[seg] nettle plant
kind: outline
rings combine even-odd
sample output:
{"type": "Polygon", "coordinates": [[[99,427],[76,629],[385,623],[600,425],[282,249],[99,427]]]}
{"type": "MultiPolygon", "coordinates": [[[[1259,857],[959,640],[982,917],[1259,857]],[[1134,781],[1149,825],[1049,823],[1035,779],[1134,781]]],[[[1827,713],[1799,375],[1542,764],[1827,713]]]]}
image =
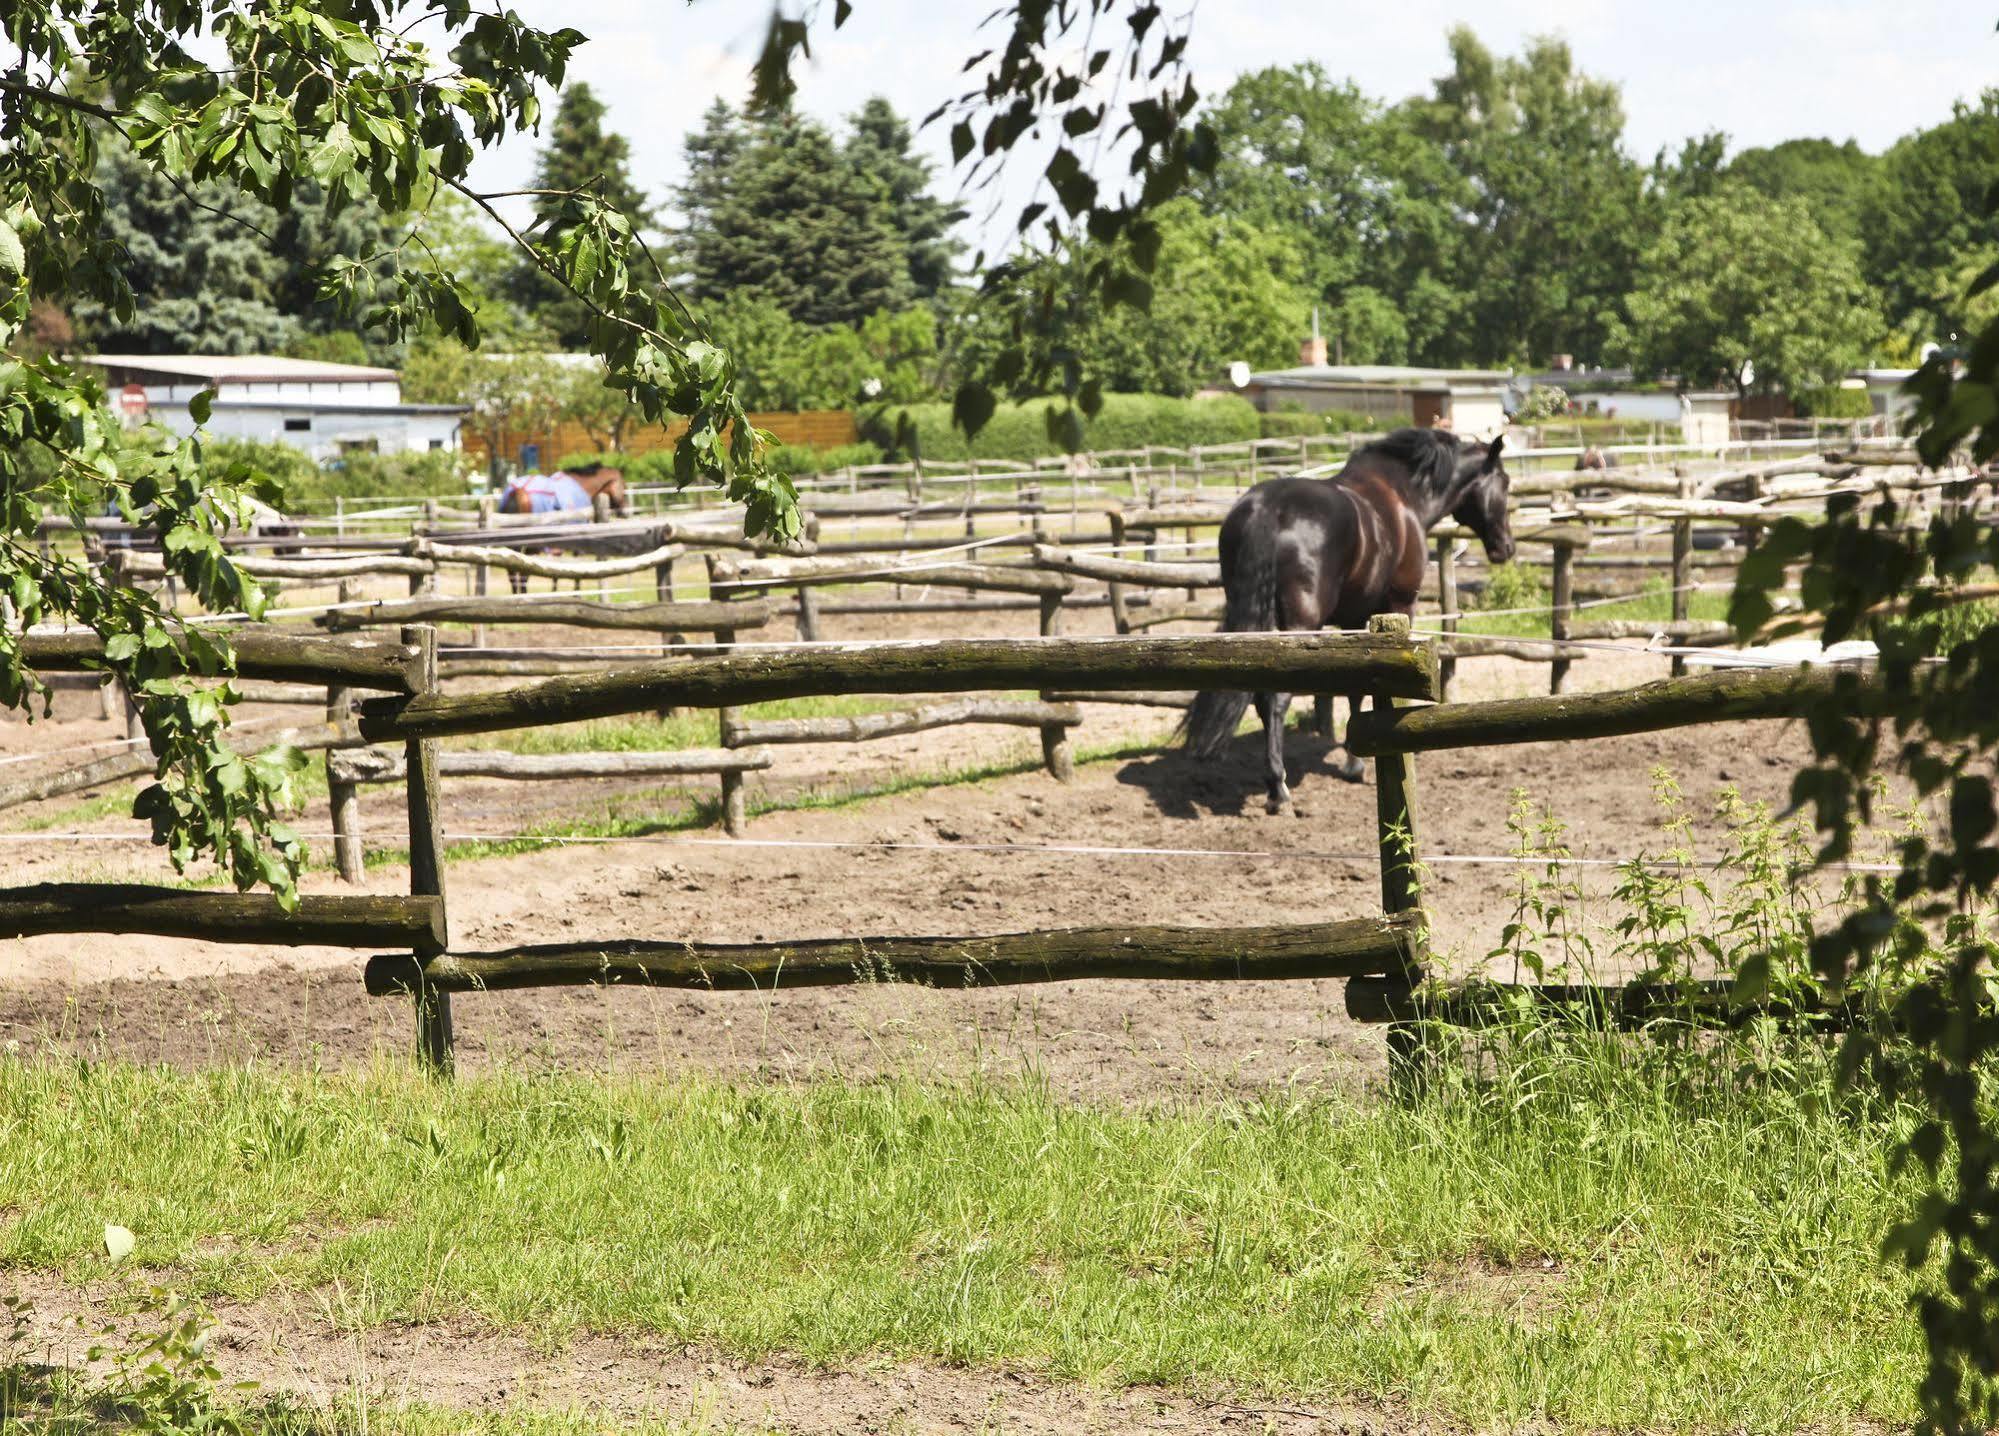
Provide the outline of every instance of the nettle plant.
{"type": "MultiPolygon", "coordinates": [[[[452,193],[480,208],[587,314],[589,347],[606,362],[607,380],[649,423],[678,425],[675,479],[713,485],[744,506],[748,532],[783,539],[799,532],[792,481],[764,461],[765,436],[747,422],[734,358],[706,338],[632,219],[593,189],[481,192],[466,181],[479,150],[534,126],[585,37],[573,29],[545,31],[461,0],[251,0],[17,0],[0,15],[0,586],[20,624],[81,624],[104,638],[104,665],[135,696],[158,768],[138,807],[178,867],[211,855],[241,888],[264,882],[290,902],[304,847],[284,822],[301,760],[284,749],[245,759],[226,743],[228,703],[232,654],[226,631],[181,622],[151,593],[112,586],[86,562],[40,546],[43,509],[68,526],[109,509],[151,530],[173,578],[209,611],[260,617],[264,596],[231,561],[223,535],[252,499],[275,500],[276,485],[245,463],[206,464],[199,438],[132,445],[108,416],[100,383],[54,356],[25,352],[32,309],[89,302],[124,320],[136,302],[94,178],[99,148],[114,132],[175,188],[221,183],[283,211],[309,179],[329,206],[370,205],[407,221],[384,253],[341,255],[318,275],[322,297],[392,338],[439,331],[476,348],[481,332],[471,293],[425,238],[428,208],[452,193]],[[535,222],[511,226],[501,204],[531,198],[535,222]]],[[[989,383],[960,391],[959,418],[976,430],[1001,392],[1052,386],[1072,398],[1062,432],[1077,434],[1098,393],[1065,335],[1072,310],[1087,299],[1143,304],[1157,239],[1147,211],[1177,190],[1205,152],[1180,58],[1187,40],[1155,4],[1098,0],[1063,7],[1022,0],[990,17],[1006,39],[966,64],[976,81],[952,106],[954,146],[984,183],[1013,149],[1050,136],[1041,171],[1063,218],[1044,223],[1048,250],[1094,245],[1093,259],[1052,285],[995,288],[1027,305],[989,383]],[[1131,161],[1132,182],[1098,191],[1082,142],[1112,133],[1131,161]],[[1121,22],[1122,41],[1098,47],[1091,38],[1121,22]]],[[[818,17],[775,14],[756,71],[752,107],[784,105],[818,17]]],[[[48,696],[24,661],[17,626],[0,626],[0,703],[27,708],[48,696]]],[[[1048,206],[1039,199],[1019,221],[1024,232],[1048,206]]],[[[845,24],[853,6],[838,0],[830,23],[845,24]]]]}

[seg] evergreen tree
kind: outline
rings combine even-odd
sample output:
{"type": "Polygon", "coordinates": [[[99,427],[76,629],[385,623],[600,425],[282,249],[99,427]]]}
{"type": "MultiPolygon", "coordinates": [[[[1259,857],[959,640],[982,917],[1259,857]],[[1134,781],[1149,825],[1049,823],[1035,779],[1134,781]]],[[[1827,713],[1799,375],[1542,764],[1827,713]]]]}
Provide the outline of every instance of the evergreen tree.
{"type": "Polygon", "coordinates": [[[932,165],[912,150],[912,130],[884,97],[872,97],[850,120],[850,134],[845,146],[845,156],[860,179],[874,184],[887,204],[889,222],[906,248],[909,276],[916,296],[930,300],[952,282],[954,261],[963,248],[950,231],[960,214],[930,192],[932,165]]]}
{"type": "Polygon", "coordinates": [[[738,290],[770,299],[797,321],[809,325],[854,324],[878,310],[904,307],[914,295],[906,249],[893,224],[886,194],[858,176],[847,155],[822,125],[794,114],[776,114],[750,122],[739,134],[723,124],[719,111],[712,109],[690,146],[690,173],[676,197],[688,221],[678,240],[691,296],[709,301],[738,290]]]}
{"type": "MultiPolygon", "coordinates": [[[[595,194],[630,217],[642,229],[655,223],[651,207],[630,173],[630,145],[624,137],[606,128],[607,108],[587,83],[575,82],[565,88],[546,144],[538,158],[533,187],[556,192],[582,191],[595,194]]],[[[589,311],[581,302],[570,296],[523,256],[512,285],[515,301],[552,332],[564,348],[579,349],[587,346],[589,311]]],[[[537,199],[536,222],[544,236],[554,239],[560,234],[557,216],[562,200],[551,194],[537,199]]]]}
{"type": "Polygon", "coordinates": [[[81,303],[76,314],[83,342],[106,352],[229,354],[278,351],[379,360],[394,350],[379,334],[364,337],[358,322],[341,314],[317,294],[321,267],[335,255],[369,256],[393,247],[402,225],[369,203],[352,203],[330,212],[320,186],[309,178],[297,184],[293,205],[284,212],[216,183],[175,184],[141,161],[121,135],[106,134],[95,179],[104,192],[109,230],[130,257],[129,275],[137,303],[131,320],[120,323],[102,304],[81,303]]]}

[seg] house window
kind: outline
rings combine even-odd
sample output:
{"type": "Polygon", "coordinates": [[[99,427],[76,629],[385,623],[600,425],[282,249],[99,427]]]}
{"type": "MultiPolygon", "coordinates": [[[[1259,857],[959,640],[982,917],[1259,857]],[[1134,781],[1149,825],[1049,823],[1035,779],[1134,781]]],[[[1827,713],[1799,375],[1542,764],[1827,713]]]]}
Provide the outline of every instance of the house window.
{"type": "Polygon", "coordinates": [[[311,432],[311,419],[307,417],[287,417],[284,421],[284,428],[286,432],[311,432]]]}
{"type": "Polygon", "coordinates": [[[441,438],[431,438],[428,442],[428,448],[432,451],[436,451],[443,450],[446,446],[445,441],[441,438]]]}

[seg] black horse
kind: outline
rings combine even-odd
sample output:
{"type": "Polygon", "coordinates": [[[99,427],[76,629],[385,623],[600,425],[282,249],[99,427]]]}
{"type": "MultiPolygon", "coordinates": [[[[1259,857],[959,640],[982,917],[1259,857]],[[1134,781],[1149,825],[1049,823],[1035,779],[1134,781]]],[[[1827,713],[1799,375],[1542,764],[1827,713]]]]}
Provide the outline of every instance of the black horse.
{"type": "MultiPolygon", "coordinates": [[[[1481,537],[1490,562],[1506,562],[1515,551],[1508,520],[1509,477],[1501,461],[1502,437],[1485,444],[1466,441],[1443,429],[1401,429],[1354,452],[1340,473],[1329,479],[1284,478],[1257,484],[1236,503],[1221,528],[1219,546],[1226,601],[1222,632],[1364,628],[1374,614],[1412,612],[1429,564],[1427,531],[1447,514],[1481,537]]],[[[1251,698],[1246,693],[1213,691],[1198,694],[1183,724],[1187,747],[1197,758],[1215,757],[1234,733],[1251,698]]],[[[1276,815],[1292,804],[1283,757],[1284,718],[1291,694],[1256,694],[1255,705],[1266,730],[1268,811],[1276,815]]],[[[1364,770],[1350,753],[1340,775],[1357,782],[1364,770]]]]}

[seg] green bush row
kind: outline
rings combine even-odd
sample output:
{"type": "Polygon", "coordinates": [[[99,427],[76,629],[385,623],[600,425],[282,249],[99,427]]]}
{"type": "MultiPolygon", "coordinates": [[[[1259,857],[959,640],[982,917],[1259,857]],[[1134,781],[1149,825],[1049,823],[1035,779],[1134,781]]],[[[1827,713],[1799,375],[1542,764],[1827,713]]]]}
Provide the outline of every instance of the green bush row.
{"type": "Polygon", "coordinates": [[[241,459],[276,478],[285,486],[286,500],[279,506],[287,512],[317,512],[330,510],[336,497],[352,499],[391,496],[447,497],[468,492],[464,455],[446,450],[384,454],[356,452],[323,467],[302,451],[286,443],[234,439],[211,439],[203,445],[205,463],[225,467],[241,459]]]}
{"type": "MultiPolygon", "coordinates": [[[[861,432],[895,459],[910,457],[902,436],[914,433],[916,450],[927,460],[1002,459],[1027,460],[1064,454],[1066,446],[1050,433],[1048,414],[1061,408],[1059,401],[1044,399],[1002,406],[971,442],[953,425],[951,406],[945,403],[880,406],[860,414],[861,432]]],[[[1144,394],[1108,394],[1098,415],[1084,426],[1081,449],[1102,452],[1158,446],[1179,448],[1259,438],[1259,414],[1247,401],[1235,396],[1186,399],[1144,394]]]]}
{"type": "Polygon", "coordinates": [[[1835,385],[1800,389],[1793,396],[1794,407],[1799,416],[1835,419],[1868,418],[1873,412],[1871,394],[1865,389],[1835,385]]]}

